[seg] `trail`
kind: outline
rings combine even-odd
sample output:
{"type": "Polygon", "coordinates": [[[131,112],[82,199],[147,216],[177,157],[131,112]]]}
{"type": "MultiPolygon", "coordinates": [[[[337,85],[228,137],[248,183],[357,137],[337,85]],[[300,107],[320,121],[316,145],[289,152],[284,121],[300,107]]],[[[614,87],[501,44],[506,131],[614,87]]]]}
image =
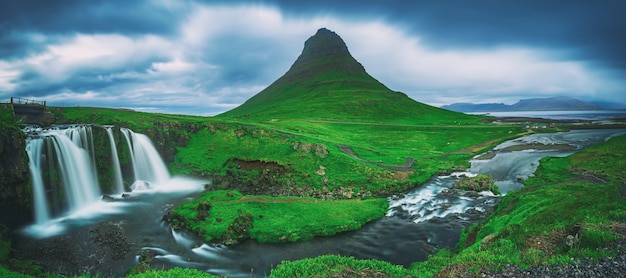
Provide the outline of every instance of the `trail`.
{"type": "Polygon", "coordinates": [[[413,164],[415,160],[411,157],[407,158],[406,162],[405,164],[400,166],[398,165],[392,165],[384,164],[381,162],[376,162],[368,160],[358,157],[350,147],[345,145],[338,145],[339,149],[346,154],[355,159],[369,164],[374,165],[395,171],[410,172],[412,171],[411,167],[413,164]]]}

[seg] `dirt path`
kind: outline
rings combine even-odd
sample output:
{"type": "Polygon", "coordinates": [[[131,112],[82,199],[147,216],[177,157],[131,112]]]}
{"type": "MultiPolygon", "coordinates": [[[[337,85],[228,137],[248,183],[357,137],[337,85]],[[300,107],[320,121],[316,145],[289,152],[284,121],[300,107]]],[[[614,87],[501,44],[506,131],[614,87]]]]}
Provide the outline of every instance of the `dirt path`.
{"type": "Polygon", "coordinates": [[[411,167],[413,164],[415,160],[412,158],[408,157],[405,164],[400,166],[396,165],[392,165],[384,164],[380,162],[377,162],[371,161],[358,157],[350,147],[345,145],[338,145],[341,151],[353,158],[360,161],[373,165],[396,171],[406,172],[410,172],[412,171],[411,167]]]}

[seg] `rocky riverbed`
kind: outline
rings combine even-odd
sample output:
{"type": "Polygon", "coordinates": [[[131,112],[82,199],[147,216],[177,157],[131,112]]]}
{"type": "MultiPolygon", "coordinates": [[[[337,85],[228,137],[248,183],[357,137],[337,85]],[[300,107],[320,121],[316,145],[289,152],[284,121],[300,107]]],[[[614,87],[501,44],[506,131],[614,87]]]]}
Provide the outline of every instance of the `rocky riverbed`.
{"type": "Polygon", "coordinates": [[[469,277],[473,276],[482,277],[624,277],[626,274],[626,239],[622,239],[611,247],[619,250],[616,256],[594,260],[586,258],[584,259],[572,259],[572,264],[538,265],[534,266],[528,269],[521,269],[519,266],[505,265],[501,271],[496,272],[482,271],[478,274],[465,273],[464,277],[469,277]]]}

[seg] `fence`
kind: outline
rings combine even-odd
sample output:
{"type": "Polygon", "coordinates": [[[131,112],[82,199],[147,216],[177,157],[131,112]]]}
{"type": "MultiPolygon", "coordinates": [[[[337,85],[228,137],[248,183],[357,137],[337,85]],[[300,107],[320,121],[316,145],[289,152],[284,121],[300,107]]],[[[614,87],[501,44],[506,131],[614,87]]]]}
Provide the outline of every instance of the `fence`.
{"type": "Polygon", "coordinates": [[[27,104],[36,105],[41,105],[45,107],[46,105],[46,101],[40,101],[29,99],[22,98],[16,97],[11,97],[10,102],[12,104],[20,104],[29,105],[27,104]]]}

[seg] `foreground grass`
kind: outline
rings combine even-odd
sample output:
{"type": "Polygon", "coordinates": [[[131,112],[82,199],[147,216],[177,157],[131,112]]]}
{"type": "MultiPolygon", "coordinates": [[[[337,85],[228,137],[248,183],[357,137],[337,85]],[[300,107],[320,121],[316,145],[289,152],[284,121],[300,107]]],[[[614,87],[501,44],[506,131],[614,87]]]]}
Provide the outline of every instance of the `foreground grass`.
{"type": "Polygon", "coordinates": [[[314,258],[300,260],[293,262],[284,262],[271,271],[270,277],[282,278],[295,277],[403,277],[411,275],[409,271],[401,266],[393,265],[386,262],[375,260],[358,260],[351,257],[345,257],[334,255],[325,255],[314,258]]]}
{"type": "Polygon", "coordinates": [[[207,241],[216,240],[224,241],[250,238],[262,242],[289,242],[308,239],[318,236],[324,236],[333,235],[340,232],[359,229],[363,224],[381,217],[387,212],[388,203],[386,199],[376,198],[361,200],[345,200],[327,201],[311,198],[252,196],[245,196],[236,191],[217,190],[206,193],[193,201],[185,203],[173,210],[171,217],[173,225],[189,229],[197,233],[207,241]]]}

